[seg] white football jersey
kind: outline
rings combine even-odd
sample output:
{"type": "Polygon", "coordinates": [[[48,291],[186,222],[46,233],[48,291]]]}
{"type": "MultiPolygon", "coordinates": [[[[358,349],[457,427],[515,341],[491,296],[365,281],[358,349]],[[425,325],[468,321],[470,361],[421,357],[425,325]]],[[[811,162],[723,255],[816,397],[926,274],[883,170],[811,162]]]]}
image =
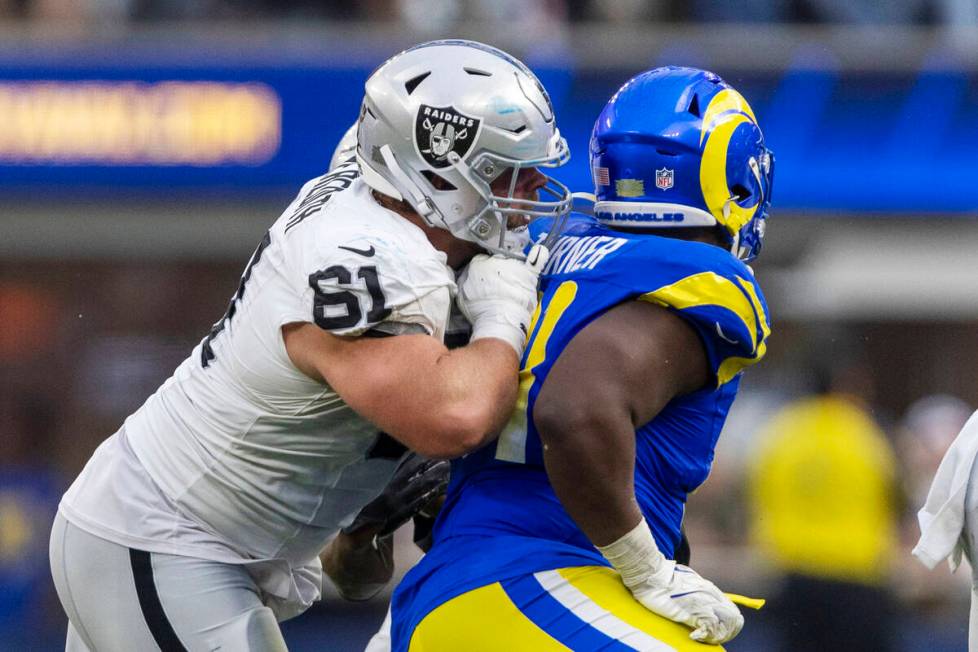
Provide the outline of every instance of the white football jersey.
{"type": "MultiPolygon", "coordinates": [[[[443,339],[455,288],[454,273],[418,227],[377,204],[352,163],[309,182],[265,236],[248,265],[226,314],[172,375],[96,454],[65,496],[61,508],[67,519],[101,537],[144,550],[193,555],[223,561],[284,560],[292,570],[311,565],[318,569],[318,554],[330,537],[383,489],[402,451],[383,447],[377,428],[356,414],[331,388],[302,374],[288,358],[281,330],[288,323],[309,322],[338,335],[425,333],[443,339]],[[153,484],[137,488],[140,467],[153,484]]],[[[283,598],[295,589],[275,589],[283,580],[280,573],[262,587],[283,598]]]]}

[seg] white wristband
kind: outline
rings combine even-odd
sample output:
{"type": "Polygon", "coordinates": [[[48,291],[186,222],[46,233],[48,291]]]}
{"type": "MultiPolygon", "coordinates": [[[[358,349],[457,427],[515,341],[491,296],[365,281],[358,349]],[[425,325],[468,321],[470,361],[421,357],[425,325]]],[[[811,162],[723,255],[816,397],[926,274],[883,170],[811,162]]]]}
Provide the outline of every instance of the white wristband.
{"type": "Polygon", "coordinates": [[[659,585],[666,585],[670,581],[675,563],[664,556],[659,550],[647,522],[643,518],[633,529],[611,544],[596,547],[620,574],[625,585],[630,589],[650,582],[659,585]]]}
{"type": "Polygon", "coordinates": [[[526,336],[522,329],[505,322],[496,321],[487,323],[484,319],[482,322],[473,324],[473,330],[470,338],[470,342],[486,338],[494,338],[502,340],[513,347],[518,358],[522,355],[526,336]]]}

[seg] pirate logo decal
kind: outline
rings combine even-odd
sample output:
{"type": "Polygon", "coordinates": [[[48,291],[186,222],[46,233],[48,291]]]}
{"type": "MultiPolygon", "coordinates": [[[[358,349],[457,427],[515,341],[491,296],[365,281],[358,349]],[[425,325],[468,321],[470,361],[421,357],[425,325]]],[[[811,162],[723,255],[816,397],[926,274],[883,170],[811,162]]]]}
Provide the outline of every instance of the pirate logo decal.
{"type": "Polygon", "coordinates": [[[436,107],[421,105],[417,115],[415,129],[415,143],[420,155],[430,165],[435,168],[445,168],[452,164],[448,159],[449,152],[455,152],[460,158],[464,158],[471,148],[475,141],[481,126],[481,120],[464,115],[452,107],[436,107]]]}

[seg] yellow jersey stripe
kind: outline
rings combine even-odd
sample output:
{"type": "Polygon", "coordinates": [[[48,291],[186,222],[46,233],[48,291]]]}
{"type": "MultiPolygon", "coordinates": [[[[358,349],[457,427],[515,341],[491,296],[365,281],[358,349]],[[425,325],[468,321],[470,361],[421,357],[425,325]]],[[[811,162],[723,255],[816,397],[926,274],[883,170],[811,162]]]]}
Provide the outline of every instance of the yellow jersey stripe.
{"type": "Polygon", "coordinates": [[[529,391],[536,380],[534,369],[545,360],[547,344],[559,319],[575,299],[578,288],[577,283],[569,281],[559,285],[544,312],[539,303],[529,331],[532,335],[526,362],[519,374],[520,381],[516,406],[509,422],[497,440],[496,459],[520,463],[525,463],[525,454],[528,416],[527,412],[529,391]],[[534,327],[542,311],[545,316],[536,333],[534,327]]]}
{"type": "Polygon", "coordinates": [[[766,344],[762,342],[753,357],[731,357],[724,360],[720,365],[717,371],[718,387],[728,382],[738,375],[741,371],[747,367],[757,363],[766,354],[766,344]]]}
{"type": "Polygon", "coordinates": [[[750,296],[751,302],[755,309],[762,329],[761,340],[765,340],[769,336],[771,331],[763,304],[758,297],[756,289],[753,283],[738,276],[737,281],[748,295],[750,296]]]}
{"type": "Polygon", "coordinates": [[[755,310],[749,298],[734,283],[714,272],[700,272],[686,277],[676,282],[640,296],[639,300],[650,302],[680,310],[692,307],[715,305],[733,312],[740,320],[751,337],[751,350],[756,348],[758,331],[755,310]]]}

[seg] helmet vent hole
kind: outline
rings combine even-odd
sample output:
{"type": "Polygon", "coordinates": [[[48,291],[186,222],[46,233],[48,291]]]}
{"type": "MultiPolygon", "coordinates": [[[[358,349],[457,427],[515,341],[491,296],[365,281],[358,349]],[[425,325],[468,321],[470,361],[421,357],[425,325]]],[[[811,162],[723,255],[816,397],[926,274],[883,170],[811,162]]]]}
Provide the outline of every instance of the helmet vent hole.
{"type": "Polygon", "coordinates": [[[749,198],[752,194],[750,190],[741,184],[736,184],[731,187],[731,191],[738,201],[743,201],[749,198]]]}
{"type": "Polygon", "coordinates": [[[657,148],[656,151],[659,154],[664,156],[673,157],[678,156],[678,153],[671,151],[663,149],[657,148]]]}
{"type": "Polygon", "coordinates": [[[457,190],[457,187],[444,178],[429,170],[422,170],[421,174],[436,190],[445,191],[452,191],[457,190]]]}
{"type": "Polygon", "coordinates": [[[527,126],[524,124],[525,125],[520,125],[520,126],[513,129],[512,129],[507,130],[514,134],[519,134],[526,130],[527,126]]]}
{"type": "Polygon", "coordinates": [[[366,112],[371,118],[376,119],[376,117],[372,110],[371,110],[369,106],[365,107],[366,112]]]}
{"type": "Polygon", "coordinates": [[[492,76],[492,73],[487,71],[468,67],[464,67],[463,69],[467,74],[475,76],[483,76],[487,77],[492,76]]]}
{"type": "Polygon", "coordinates": [[[701,115],[698,97],[698,95],[694,94],[689,103],[687,110],[688,112],[697,117],[702,117],[701,115]]]}
{"type": "Polygon", "coordinates": [[[428,77],[432,73],[429,71],[421,74],[407,81],[404,85],[408,95],[411,95],[418,85],[428,77]]]}

